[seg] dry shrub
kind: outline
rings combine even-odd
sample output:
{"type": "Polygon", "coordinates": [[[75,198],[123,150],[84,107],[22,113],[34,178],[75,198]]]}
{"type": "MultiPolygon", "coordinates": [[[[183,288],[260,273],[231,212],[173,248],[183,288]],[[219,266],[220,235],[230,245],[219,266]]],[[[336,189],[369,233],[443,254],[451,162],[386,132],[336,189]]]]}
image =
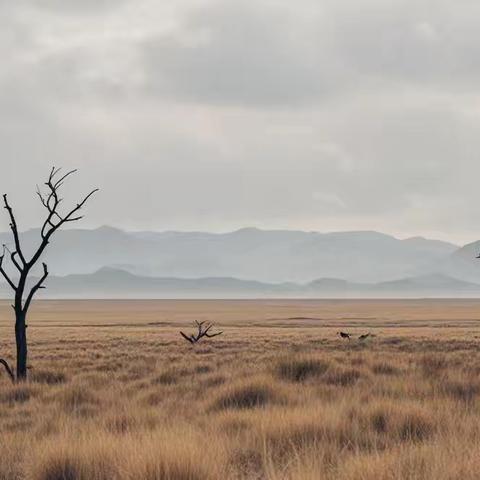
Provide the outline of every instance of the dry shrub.
{"type": "Polygon", "coordinates": [[[10,385],[4,389],[0,390],[0,404],[2,403],[11,405],[18,404],[26,403],[39,392],[35,387],[27,384],[17,384],[15,385],[10,385]]]}
{"type": "Polygon", "coordinates": [[[198,432],[181,428],[172,430],[167,428],[157,434],[128,436],[101,435],[97,432],[84,432],[81,436],[74,433],[56,438],[37,447],[33,453],[28,472],[28,480],[219,480],[227,478],[225,463],[226,456],[222,449],[213,439],[209,440],[208,449],[204,449],[204,437],[198,432]]]}
{"type": "Polygon", "coordinates": [[[277,376],[282,379],[294,382],[300,382],[313,377],[317,377],[323,375],[328,369],[330,365],[328,362],[315,358],[310,357],[299,358],[289,357],[289,358],[282,360],[277,364],[275,369],[277,376]]]}
{"type": "Polygon", "coordinates": [[[67,413],[84,415],[92,412],[94,407],[96,407],[99,403],[99,399],[90,389],[87,385],[72,384],[66,386],[60,391],[55,393],[55,399],[67,413]]]}
{"type": "MultiPolygon", "coordinates": [[[[446,439],[441,444],[435,443],[426,443],[419,445],[409,445],[405,444],[389,451],[367,455],[357,455],[346,459],[339,466],[333,477],[337,480],[351,480],[355,479],[368,480],[398,480],[402,479],[421,480],[477,480],[480,467],[480,458],[477,453],[475,445],[461,445],[457,437],[450,440],[446,439]]],[[[298,476],[290,476],[291,480],[312,480],[316,477],[304,475],[306,469],[298,469],[298,476]]]]}
{"type": "Polygon", "coordinates": [[[155,384],[160,385],[171,385],[175,384],[183,378],[188,372],[183,369],[177,369],[173,368],[164,371],[159,375],[154,378],[151,383],[155,385],[155,384]]]}
{"type": "Polygon", "coordinates": [[[197,365],[194,369],[194,372],[199,374],[203,374],[208,373],[212,371],[212,367],[210,365],[206,364],[199,364],[201,365],[197,365]]]}
{"type": "Polygon", "coordinates": [[[30,377],[31,381],[42,384],[52,385],[66,383],[67,379],[66,375],[62,372],[47,370],[34,370],[30,377]]]}
{"type": "Polygon", "coordinates": [[[129,444],[129,448],[125,452],[126,457],[125,466],[125,480],[223,480],[227,478],[225,462],[227,455],[214,437],[209,436],[208,445],[205,444],[205,437],[189,429],[181,429],[181,428],[146,437],[139,441],[129,444]]]}
{"type": "Polygon", "coordinates": [[[107,416],[104,421],[106,430],[114,434],[124,434],[136,432],[149,431],[154,430],[158,425],[158,420],[155,415],[149,412],[137,412],[136,406],[131,405],[131,411],[115,412],[107,416]]]}
{"type": "Polygon", "coordinates": [[[391,441],[414,442],[422,441],[430,437],[435,432],[435,423],[430,412],[416,405],[404,405],[396,403],[386,403],[371,407],[366,417],[366,425],[365,422],[365,415],[360,421],[364,423],[364,427],[373,429],[376,433],[386,435],[391,441]]]}
{"type": "Polygon", "coordinates": [[[211,374],[202,379],[201,384],[205,387],[210,388],[219,386],[225,383],[226,379],[224,375],[218,374],[211,374]]]}
{"type": "Polygon", "coordinates": [[[478,382],[474,380],[447,380],[442,383],[442,388],[445,394],[459,401],[463,402],[467,404],[472,404],[480,393],[480,386],[478,382]]]}
{"type": "Polygon", "coordinates": [[[359,380],[362,374],[359,370],[355,369],[334,368],[328,371],[323,378],[323,380],[326,384],[344,387],[352,386],[359,380]]]}
{"type": "MultiPolygon", "coordinates": [[[[246,440],[241,442],[235,454],[235,458],[240,458],[245,465],[251,463],[260,456],[263,460],[262,469],[268,470],[268,466],[278,468],[283,471],[295,458],[301,458],[309,452],[314,451],[328,463],[333,464],[337,461],[339,452],[346,456],[348,452],[363,451],[371,451],[376,445],[376,434],[369,428],[359,428],[357,421],[351,421],[345,411],[345,404],[338,403],[320,407],[295,407],[291,408],[279,407],[271,408],[266,412],[255,410],[249,412],[248,420],[250,427],[244,433],[251,431],[259,431],[254,435],[249,435],[246,440]]],[[[258,461],[256,476],[252,472],[244,478],[269,478],[265,471],[258,471],[258,461]]],[[[282,474],[279,478],[285,478],[282,474]]]]}
{"type": "Polygon", "coordinates": [[[143,405],[150,406],[152,407],[157,406],[163,402],[167,397],[164,392],[157,390],[151,390],[142,397],[141,402],[143,405]]]}
{"type": "Polygon", "coordinates": [[[378,362],[380,363],[375,363],[371,368],[371,369],[374,374],[381,375],[397,375],[401,373],[401,370],[397,367],[389,363],[385,362],[378,362]]]}
{"type": "Polygon", "coordinates": [[[281,387],[272,385],[273,382],[266,379],[258,379],[260,380],[246,381],[229,387],[219,394],[212,405],[213,410],[236,409],[248,409],[283,403],[286,399],[281,387]]]}
{"type": "Polygon", "coordinates": [[[448,365],[446,358],[442,355],[438,354],[426,354],[421,357],[419,363],[422,373],[427,377],[435,377],[442,373],[446,369],[448,365]]]}
{"type": "Polygon", "coordinates": [[[75,379],[79,384],[85,385],[89,387],[96,388],[108,385],[112,381],[111,377],[108,374],[93,372],[91,373],[87,373],[79,375],[75,379]]]}
{"type": "Polygon", "coordinates": [[[421,409],[405,412],[404,412],[401,418],[396,422],[396,426],[399,437],[404,441],[412,442],[425,440],[431,436],[435,427],[430,415],[421,409]]]}
{"type": "MultiPolygon", "coordinates": [[[[122,369],[123,366],[121,362],[106,362],[104,363],[96,364],[95,367],[96,371],[100,372],[109,373],[113,373],[117,371],[122,369]]],[[[135,375],[135,372],[133,372],[133,375],[135,375]]]]}
{"type": "Polygon", "coordinates": [[[0,461],[0,480],[24,480],[24,469],[25,449],[29,444],[28,436],[24,436],[23,434],[18,434],[2,432],[1,435],[1,447],[2,451],[0,461]]]}
{"type": "Polygon", "coordinates": [[[111,449],[108,443],[99,442],[97,438],[87,441],[78,441],[73,438],[65,438],[61,437],[45,444],[35,455],[29,470],[29,480],[115,480],[120,479],[118,468],[118,462],[115,457],[115,450],[111,449]]]}
{"type": "Polygon", "coordinates": [[[303,451],[310,447],[327,448],[328,444],[333,446],[338,437],[336,439],[337,427],[337,418],[329,419],[322,415],[317,415],[313,414],[310,416],[297,412],[296,415],[286,414],[286,418],[282,420],[279,416],[275,415],[275,422],[269,420],[266,425],[262,425],[262,432],[263,440],[271,457],[277,462],[282,458],[288,462],[294,453],[303,451]]]}

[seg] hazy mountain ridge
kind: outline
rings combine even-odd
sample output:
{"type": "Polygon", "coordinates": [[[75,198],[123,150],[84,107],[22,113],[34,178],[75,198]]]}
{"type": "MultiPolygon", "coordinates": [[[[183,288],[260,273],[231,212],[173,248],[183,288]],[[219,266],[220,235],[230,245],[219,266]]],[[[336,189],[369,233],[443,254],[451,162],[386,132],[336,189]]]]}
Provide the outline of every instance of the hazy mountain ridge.
{"type": "MultiPolygon", "coordinates": [[[[46,253],[45,258],[53,275],[65,275],[77,273],[92,273],[106,266],[117,268],[142,276],[194,278],[205,277],[232,277],[242,279],[253,279],[268,283],[294,282],[303,283],[324,277],[343,279],[352,282],[381,282],[438,272],[449,274],[447,266],[453,253],[458,251],[458,247],[450,243],[416,237],[403,240],[381,233],[371,231],[326,233],[280,230],[261,230],[254,228],[247,228],[227,233],[183,232],[128,232],[110,227],[103,227],[93,230],[70,230],[60,231],[46,253]]],[[[27,251],[38,241],[39,230],[31,230],[22,234],[22,239],[27,251]]],[[[8,234],[0,234],[0,242],[12,242],[8,234]]]]}
{"type": "MultiPolygon", "coordinates": [[[[461,247],[445,242],[417,237],[400,239],[375,231],[358,231],[325,233],[247,228],[228,233],[184,232],[128,232],[110,227],[102,227],[94,230],[65,230],[58,233],[45,255],[51,274],[48,283],[50,296],[201,296],[448,296],[477,295],[480,283],[480,261],[475,258],[480,249],[480,241],[461,247]]],[[[38,229],[22,233],[22,241],[27,252],[37,243],[39,234],[38,229]]],[[[11,241],[8,234],[0,234],[0,242],[11,241]]],[[[5,289],[3,284],[0,294],[7,297],[5,289]]]]}
{"type": "MultiPolygon", "coordinates": [[[[143,277],[121,270],[105,267],[92,274],[75,274],[62,277],[53,276],[48,279],[48,289],[41,292],[40,298],[263,298],[377,298],[460,297],[480,297],[480,284],[470,283],[440,274],[406,278],[401,280],[368,284],[329,278],[323,278],[303,284],[289,282],[281,283],[269,283],[225,277],[217,277],[192,279],[160,277],[143,277]]],[[[4,282],[0,287],[0,298],[8,298],[12,294],[4,282]]]]}

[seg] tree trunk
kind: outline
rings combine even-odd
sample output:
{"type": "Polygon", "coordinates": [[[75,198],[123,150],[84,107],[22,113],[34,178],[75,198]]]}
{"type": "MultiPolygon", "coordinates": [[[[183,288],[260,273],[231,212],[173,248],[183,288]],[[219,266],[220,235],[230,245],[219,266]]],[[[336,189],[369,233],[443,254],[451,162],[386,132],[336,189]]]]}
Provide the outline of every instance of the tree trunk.
{"type": "Polygon", "coordinates": [[[16,312],[15,334],[16,336],[17,358],[17,364],[16,368],[17,376],[17,381],[23,381],[27,379],[27,363],[28,347],[27,349],[26,315],[22,312],[16,312]]]}

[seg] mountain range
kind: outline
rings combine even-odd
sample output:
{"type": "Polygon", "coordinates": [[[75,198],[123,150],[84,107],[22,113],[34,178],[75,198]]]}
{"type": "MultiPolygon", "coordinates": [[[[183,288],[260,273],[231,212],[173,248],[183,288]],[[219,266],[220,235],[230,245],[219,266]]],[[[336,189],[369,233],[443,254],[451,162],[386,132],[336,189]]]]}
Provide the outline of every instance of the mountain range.
{"type": "MultiPolygon", "coordinates": [[[[446,242],[418,237],[403,239],[372,231],[326,233],[248,228],[222,234],[199,232],[129,232],[110,227],[103,227],[93,230],[72,229],[58,232],[44,255],[52,276],[48,279],[48,296],[63,297],[271,297],[325,297],[480,296],[480,261],[475,258],[480,251],[480,240],[462,247],[446,242]]],[[[24,249],[30,253],[38,240],[39,230],[30,230],[22,234],[24,249]]],[[[9,295],[6,285],[0,283],[0,297],[9,295]]],[[[10,235],[0,234],[0,243],[11,243],[10,235]]]]}

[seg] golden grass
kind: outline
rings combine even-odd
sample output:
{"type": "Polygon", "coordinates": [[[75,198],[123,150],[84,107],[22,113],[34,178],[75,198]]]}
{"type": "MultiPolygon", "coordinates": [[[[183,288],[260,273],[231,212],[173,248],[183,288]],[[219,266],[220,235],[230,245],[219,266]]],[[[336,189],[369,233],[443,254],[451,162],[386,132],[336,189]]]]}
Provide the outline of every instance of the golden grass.
{"type": "MultiPolygon", "coordinates": [[[[31,366],[29,383],[11,386],[3,372],[0,376],[0,436],[2,447],[0,480],[364,480],[477,480],[480,469],[478,446],[480,439],[480,350],[477,345],[479,331],[474,319],[480,302],[285,302],[256,302],[39,302],[29,323],[31,366]],[[195,318],[208,319],[212,315],[225,334],[191,347],[177,334],[195,318]],[[377,335],[368,342],[344,342],[334,334],[340,327],[357,335],[368,330],[377,335]]],[[[0,348],[4,357],[12,358],[12,330],[6,306],[0,304],[0,348]]]]}

